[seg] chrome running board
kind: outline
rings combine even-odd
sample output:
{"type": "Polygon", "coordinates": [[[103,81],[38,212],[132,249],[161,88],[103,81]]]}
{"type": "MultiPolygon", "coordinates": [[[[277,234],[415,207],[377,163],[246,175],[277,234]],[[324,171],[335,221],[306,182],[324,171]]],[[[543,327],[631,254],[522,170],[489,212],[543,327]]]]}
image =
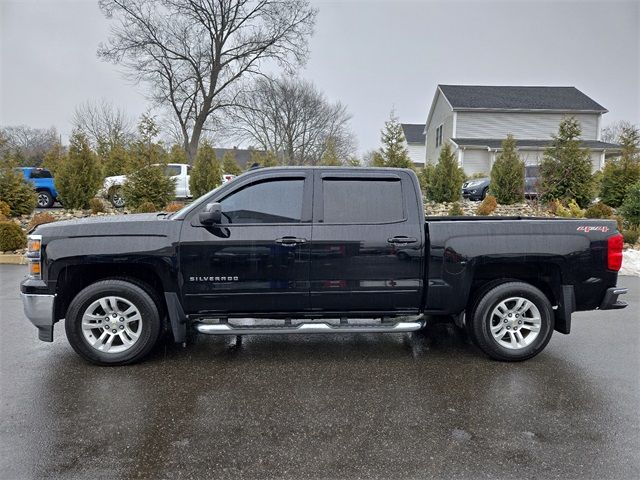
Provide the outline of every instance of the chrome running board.
{"type": "Polygon", "coordinates": [[[352,325],[346,324],[336,325],[332,325],[328,323],[303,323],[293,326],[240,326],[230,325],[226,323],[195,323],[194,327],[197,332],[205,334],[218,335],[279,334],[305,334],[328,333],[396,333],[416,331],[424,327],[424,321],[406,321],[393,324],[363,325],[352,325]]]}

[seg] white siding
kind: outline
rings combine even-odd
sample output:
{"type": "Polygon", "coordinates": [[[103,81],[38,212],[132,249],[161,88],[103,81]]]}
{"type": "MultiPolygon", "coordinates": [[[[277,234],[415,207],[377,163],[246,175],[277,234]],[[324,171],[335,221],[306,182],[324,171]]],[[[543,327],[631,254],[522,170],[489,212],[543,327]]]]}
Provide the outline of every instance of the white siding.
{"type": "Polygon", "coordinates": [[[406,144],[411,160],[414,164],[419,164],[420,166],[424,166],[426,158],[426,149],[425,145],[413,144],[406,144]]]}
{"type": "Polygon", "coordinates": [[[595,172],[599,170],[604,167],[604,160],[602,160],[602,165],[601,163],[602,155],[602,151],[592,151],[591,154],[592,172],[595,172]]]}
{"type": "MultiPolygon", "coordinates": [[[[549,139],[557,133],[559,124],[565,115],[557,113],[502,112],[462,112],[457,112],[456,138],[504,138],[510,133],[517,139],[549,139]]],[[[597,140],[598,114],[575,114],[576,119],[580,122],[582,129],[582,139],[597,140]]]]}
{"type": "MultiPolygon", "coordinates": [[[[518,152],[520,156],[524,161],[526,165],[535,165],[540,164],[543,160],[544,154],[544,150],[519,150],[518,152]]],[[[603,162],[601,165],[602,151],[591,151],[592,172],[596,172],[605,166],[603,162]]]]}
{"type": "Polygon", "coordinates": [[[435,100],[435,105],[433,114],[427,127],[426,150],[426,155],[427,161],[433,163],[437,162],[441,146],[436,148],[436,129],[443,124],[443,132],[442,136],[443,144],[453,137],[453,112],[447,101],[439,91],[435,100]]]}
{"type": "Polygon", "coordinates": [[[490,163],[490,154],[488,150],[482,149],[464,149],[462,153],[462,166],[466,175],[472,175],[478,173],[483,173],[489,176],[491,168],[490,163]]]}

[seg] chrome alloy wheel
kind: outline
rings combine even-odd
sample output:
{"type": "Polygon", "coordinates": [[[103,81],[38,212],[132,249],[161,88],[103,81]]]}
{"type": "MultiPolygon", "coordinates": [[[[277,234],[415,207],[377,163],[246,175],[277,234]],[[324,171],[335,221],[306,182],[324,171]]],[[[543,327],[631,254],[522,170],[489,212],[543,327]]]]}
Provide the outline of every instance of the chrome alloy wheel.
{"type": "Polygon", "coordinates": [[[46,208],[49,204],[50,198],[49,200],[49,196],[45,193],[38,193],[37,198],[37,203],[38,207],[42,208],[46,208]]]}
{"type": "Polygon", "coordinates": [[[82,317],[82,332],[87,343],[100,352],[119,353],[126,351],[133,347],[139,339],[143,326],[142,318],[138,308],[129,301],[121,297],[109,296],[100,298],[89,305],[82,317]]]}
{"type": "Polygon", "coordinates": [[[500,302],[493,310],[490,317],[490,330],[493,337],[496,342],[503,347],[511,349],[521,349],[530,345],[537,337],[541,329],[542,321],[540,312],[533,302],[523,297],[511,297],[500,302]]]}

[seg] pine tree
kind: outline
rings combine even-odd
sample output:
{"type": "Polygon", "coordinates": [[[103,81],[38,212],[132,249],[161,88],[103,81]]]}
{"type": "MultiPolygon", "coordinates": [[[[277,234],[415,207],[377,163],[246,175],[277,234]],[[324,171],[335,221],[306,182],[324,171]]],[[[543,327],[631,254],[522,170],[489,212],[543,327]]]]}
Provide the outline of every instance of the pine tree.
{"type": "Polygon", "coordinates": [[[498,154],[491,170],[491,179],[490,188],[498,203],[508,205],[524,201],[524,162],[517,153],[516,145],[516,141],[510,133],[502,143],[502,151],[498,154]]]}
{"type": "Polygon", "coordinates": [[[591,170],[590,150],[581,148],[579,138],[581,134],[581,128],[579,122],[573,117],[569,117],[562,120],[559,126],[558,134],[554,138],[551,146],[546,149],[540,170],[541,176],[541,187],[542,197],[544,201],[558,200],[567,202],[573,198],[581,208],[585,208],[590,202],[594,192],[594,183],[591,170]]]}
{"type": "Polygon", "coordinates": [[[261,167],[272,167],[280,165],[280,161],[275,153],[271,151],[251,151],[251,163],[259,165],[261,167]]]}
{"type": "Polygon", "coordinates": [[[457,161],[449,143],[445,143],[441,149],[438,162],[433,170],[433,180],[431,183],[431,190],[427,192],[428,198],[436,202],[453,202],[458,200],[460,196],[462,184],[465,177],[463,170],[458,165],[457,161]]]}
{"type": "Polygon", "coordinates": [[[335,146],[335,141],[330,138],[327,142],[326,148],[321,158],[320,165],[325,166],[343,166],[338,156],[335,146]]]}
{"type": "Polygon", "coordinates": [[[223,174],[221,165],[216,156],[215,150],[206,140],[199,147],[190,177],[190,187],[191,193],[194,197],[198,197],[212,190],[221,184],[223,174]]]}
{"type": "Polygon", "coordinates": [[[185,164],[189,163],[188,161],[186,152],[182,146],[177,144],[173,144],[169,150],[168,157],[168,163],[174,163],[185,164]]]}
{"type": "Polygon", "coordinates": [[[36,194],[32,185],[26,182],[21,172],[16,169],[17,165],[17,161],[9,155],[5,155],[0,161],[0,200],[6,203],[9,207],[11,216],[24,215],[31,213],[36,206],[36,194]]]}
{"type": "Polygon", "coordinates": [[[57,172],[64,160],[66,155],[65,149],[60,142],[55,142],[47,152],[45,153],[43,161],[43,167],[49,170],[55,178],[57,172]]]}
{"type": "Polygon", "coordinates": [[[224,174],[233,175],[238,175],[242,173],[242,169],[241,169],[236,160],[235,151],[227,150],[224,154],[222,160],[222,170],[224,174]]]}
{"type": "Polygon", "coordinates": [[[389,120],[385,122],[385,126],[381,133],[381,138],[382,146],[379,151],[384,161],[384,166],[388,167],[405,168],[413,168],[413,164],[409,156],[407,148],[405,146],[405,139],[401,124],[400,123],[392,110],[389,120]]]}
{"type": "Polygon", "coordinates": [[[88,209],[90,200],[95,196],[102,184],[102,173],[96,155],[91,149],[86,135],[77,129],[71,136],[68,154],[57,170],[57,174],[55,178],[55,185],[64,208],[79,209],[88,209]]]}
{"type": "Polygon", "coordinates": [[[385,167],[386,163],[384,158],[382,154],[378,151],[372,153],[370,164],[371,167],[385,167]]]}
{"type": "Polygon", "coordinates": [[[621,157],[607,161],[603,170],[601,182],[600,196],[603,203],[616,208],[621,206],[632,184],[640,180],[640,133],[637,127],[631,126],[624,126],[618,140],[622,146],[621,157]]]}
{"type": "Polygon", "coordinates": [[[105,177],[111,176],[122,175],[131,172],[133,166],[129,150],[122,144],[117,144],[112,146],[103,158],[103,173],[105,177]]]}

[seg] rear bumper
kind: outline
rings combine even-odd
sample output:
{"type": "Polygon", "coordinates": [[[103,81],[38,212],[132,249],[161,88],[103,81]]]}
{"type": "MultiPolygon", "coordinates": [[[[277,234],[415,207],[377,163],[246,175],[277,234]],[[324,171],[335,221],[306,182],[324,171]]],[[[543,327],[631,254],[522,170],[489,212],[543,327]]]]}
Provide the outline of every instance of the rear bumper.
{"type": "Polygon", "coordinates": [[[611,287],[613,288],[608,288],[602,301],[599,308],[600,310],[604,310],[621,309],[627,307],[628,304],[624,301],[618,300],[618,296],[628,293],[628,288],[618,287],[611,287]]]}
{"type": "Polygon", "coordinates": [[[38,330],[38,335],[40,340],[49,342],[53,341],[54,307],[55,299],[55,295],[43,294],[37,294],[21,293],[23,307],[25,315],[38,330]]]}

